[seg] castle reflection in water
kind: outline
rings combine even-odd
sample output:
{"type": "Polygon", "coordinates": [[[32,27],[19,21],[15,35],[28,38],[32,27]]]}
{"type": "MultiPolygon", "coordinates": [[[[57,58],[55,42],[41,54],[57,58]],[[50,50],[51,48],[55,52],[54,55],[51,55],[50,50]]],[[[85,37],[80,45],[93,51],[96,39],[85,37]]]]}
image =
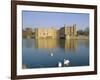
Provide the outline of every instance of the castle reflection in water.
{"type": "Polygon", "coordinates": [[[69,50],[74,51],[77,49],[79,43],[80,43],[86,47],[89,47],[89,41],[88,40],[84,40],[70,39],[65,40],[67,39],[58,39],[60,40],[55,39],[51,39],[47,38],[49,39],[25,39],[25,43],[27,43],[23,45],[28,48],[33,48],[31,47],[38,49],[55,49],[59,47],[60,48],[64,49],[65,51],[69,50]]]}
{"type": "Polygon", "coordinates": [[[88,66],[89,64],[89,40],[87,39],[52,39],[48,38],[40,39],[25,39],[24,37],[23,42],[22,46],[23,44],[22,51],[23,51],[22,56],[22,63],[23,67],[28,68],[42,68],[55,67],[59,67],[57,66],[65,67],[65,64],[64,66],[64,61],[69,60],[70,62],[66,67],[73,66],[88,66]],[[62,64],[62,66],[61,65],[59,64],[62,64]]]}

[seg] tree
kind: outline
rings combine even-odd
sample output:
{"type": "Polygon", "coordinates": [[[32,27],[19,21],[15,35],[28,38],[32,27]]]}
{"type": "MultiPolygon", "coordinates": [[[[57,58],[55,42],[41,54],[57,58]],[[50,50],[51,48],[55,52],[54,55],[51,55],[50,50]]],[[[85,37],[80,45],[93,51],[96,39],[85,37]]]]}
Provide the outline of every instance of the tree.
{"type": "Polygon", "coordinates": [[[85,28],[84,33],[84,35],[89,35],[89,28],[87,28],[89,27],[85,28]]]}
{"type": "Polygon", "coordinates": [[[80,35],[87,35],[88,37],[89,33],[89,28],[88,27],[83,30],[81,29],[77,31],[77,34],[80,35]]]}

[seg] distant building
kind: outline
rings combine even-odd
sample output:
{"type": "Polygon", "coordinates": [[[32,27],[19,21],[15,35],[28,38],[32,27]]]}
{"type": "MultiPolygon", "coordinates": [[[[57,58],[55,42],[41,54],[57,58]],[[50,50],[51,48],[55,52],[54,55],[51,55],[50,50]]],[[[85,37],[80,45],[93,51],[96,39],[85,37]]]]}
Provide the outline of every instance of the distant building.
{"type": "Polygon", "coordinates": [[[57,38],[57,30],[56,29],[52,27],[53,28],[36,28],[35,31],[35,37],[36,39],[41,38],[57,38]]]}
{"type": "Polygon", "coordinates": [[[70,26],[68,26],[64,25],[64,27],[60,28],[59,33],[59,38],[70,39],[71,39],[75,38],[77,34],[76,25],[70,26]]]}

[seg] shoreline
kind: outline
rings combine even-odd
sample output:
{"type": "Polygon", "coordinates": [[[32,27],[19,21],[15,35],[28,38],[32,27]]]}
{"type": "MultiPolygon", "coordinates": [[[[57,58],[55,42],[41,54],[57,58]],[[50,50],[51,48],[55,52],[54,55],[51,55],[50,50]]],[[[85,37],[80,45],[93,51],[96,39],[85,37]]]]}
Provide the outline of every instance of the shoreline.
{"type": "Polygon", "coordinates": [[[27,38],[24,37],[22,38],[27,39],[65,39],[66,40],[71,39],[84,40],[88,40],[89,38],[89,36],[75,36],[75,37],[63,38],[46,38],[40,37],[42,38],[36,38],[28,37],[29,38],[25,37],[27,38]]]}

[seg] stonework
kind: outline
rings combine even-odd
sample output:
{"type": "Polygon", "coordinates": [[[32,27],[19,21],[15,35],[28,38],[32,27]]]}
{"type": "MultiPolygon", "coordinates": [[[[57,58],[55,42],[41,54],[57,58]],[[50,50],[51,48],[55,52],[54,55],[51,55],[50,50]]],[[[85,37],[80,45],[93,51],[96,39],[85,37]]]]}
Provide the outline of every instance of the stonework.
{"type": "Polygon", "coordinates": [[[57,36],[57,30],[54,28],[36,28],[35,31],[35,37],[36,39],[41,38],[56,38],[57,36]]]}
{"type": "Polygon", "coordinates": [[[46,38],[50,38],[55,39],[56,37],[56,39],[60,38],[69,39],[75,39],[77,35],[76,25],[68,26],[64,25],[64,27],[62,27],[58,30],[53,27],[47,28],[35,28],[33,32],[31,28],[27,28],[24,32],[23,30],[23,35],[26,36],[27,39],[27,37],[32,38],[39,39],[46,38]]]}
{"type": "Polygon", "coordinates": [[[64,27],[60,28],[59,33],[59,37],[61,38],[70,39],[71,37],[71,39],[76,37],[77,34],[76,25],[71,26],[67,26],[65,25],[64,27]]]}

